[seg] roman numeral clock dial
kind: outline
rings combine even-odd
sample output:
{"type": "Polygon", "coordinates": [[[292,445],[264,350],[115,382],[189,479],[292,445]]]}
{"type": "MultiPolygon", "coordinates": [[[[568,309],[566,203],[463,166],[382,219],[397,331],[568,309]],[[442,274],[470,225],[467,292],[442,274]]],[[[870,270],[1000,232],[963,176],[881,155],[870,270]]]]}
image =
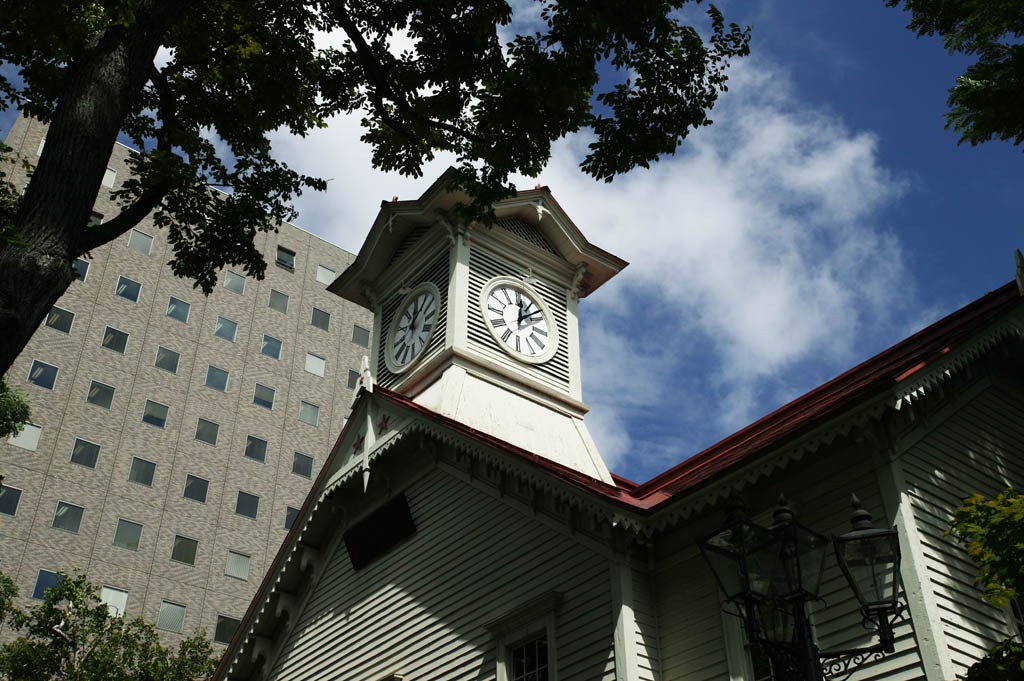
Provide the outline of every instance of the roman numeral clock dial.
{"type": "Polygon", "coordinates": [[[398,307],[390,328],[386,348],[386,363],[391,371],[398,373],[407,370],[419,359],[428,343],[438,322],[439,296],[437,288],[432,284],[424,284],[411,291],[398,307]]]}
{"type": "Polygon", "coordinates": [[[556,328],[550,312],[539,295],[523,283],[511,278],[502,277],[492,281],[483,288],[481,300],[482,313],[490,331],[503,350],[517,359],[532,363],[538,363],[548,360],[554,354],[558,340],[556,328]]]}

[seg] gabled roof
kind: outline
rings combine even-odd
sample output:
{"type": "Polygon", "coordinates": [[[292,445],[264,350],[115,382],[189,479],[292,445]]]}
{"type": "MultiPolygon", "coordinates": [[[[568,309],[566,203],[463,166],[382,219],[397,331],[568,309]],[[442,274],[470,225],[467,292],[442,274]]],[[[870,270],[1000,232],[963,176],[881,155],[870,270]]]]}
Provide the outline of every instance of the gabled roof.
{"type": "MultiPolygon", "coordinates": [[[[381,208],[355,260],[328,288],[332,293],[366,307],[372,306],[364,286],[376,280],[390,266],[392,255],[406,237],[418,227],[434,224],[457,203],[469,203],[470,197],[462,191],[451,188],[456,171],[450,167],[417,199],[381,203],[381,208]]],[[[541,230],[563,258],[571,265],[586,265],[580,294],[584,297],[629,264],[625,261],[590,243],[579,229],[564,212],[547,187],[539,186],[535,189],[517,192],[514,196],[493,204],[497,218],[514,216],[523,218],[541,230]]]]}
{"type": "Polygon", "coordinates": [[[378,387],[377,392],[387,400],[417,412],[447,427],[533,464],[573,485],[638,510],[651,510],[714,479],[776,446],[792,440],[867,400],[889,395],[901,384],[967,344],[1009,312],[1024,303],[1015,283],[1010,282],[778,409],[750,425],[642,484],[637,484],[617,476],[613,477],[615,485],[609,485],[431,411],[398,394],[378,387]]]}

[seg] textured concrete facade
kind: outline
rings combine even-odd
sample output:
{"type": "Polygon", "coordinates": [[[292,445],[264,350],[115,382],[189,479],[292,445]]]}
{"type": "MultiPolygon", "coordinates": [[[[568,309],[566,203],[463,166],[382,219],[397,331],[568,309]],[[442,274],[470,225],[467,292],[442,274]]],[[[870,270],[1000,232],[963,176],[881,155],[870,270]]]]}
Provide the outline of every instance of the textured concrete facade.
{"type": "MultiPolygon", "coordinates": [[[[75,315],[68,332],[42,325],[7,376],[28,398],[39,437],[34,451],[0,440],[0,468],[8,507],[17,496],[14,514],[0,512],[0,569],[15,579],[24,598],[32,595],[40,570],[84,570],[94,583],[128,592],[126,614],[157,622],[163,601],[185,607],[183,632],[201,628],[213,635],[219,616],[240,619],[286,532],[287,509],[300,507],[312,482],[296,452],[312,457],[311,475],[315,477],[350,410],[349,374],[369,351],[353,341],[354,326],[372,329],[372,314],[325,291],[326,267],[338,274],[354,259],[351,254],[289,224],[256,238],[268,264],[264,281],[246,277],[242,294],[225,288],[225,271],[209,298],[172,273],[167,263],[172,250],[148,218],[137,229],[94,251],[84,280],[75,281],[56,306],[75,315]],[[137,551],[115,545],[115,532],[120,519],[143,525],[137,551]],[[29,381],[36,360],[58,368],[52,389],[29,381]],[[229,550],[250,557],[247,579],[226,575],[229,550]],[[54,520],[60,502],[84,508],[77,533],[53,527],[74,522],[74,514],[54,520]],[[115,388],[109,409],[87,401],[94,381],[115,388]],[[236,513],[239,491],[259,497],[255,519],[236,513]],[[137,303],[116,295],[121,276],[141,284],[137,303]],[[200,418],[218,425],[215,446],[195,438],[200,418]],[[267,443],[264,462],[245,455],[250,435],[267,443]],[[179,355],[175,372],[155,365],[160,347],[179,355]],[[228,372],[224,390],[206,386],[210,366],[228,372]],[[77,440],[100,447],[93,467],[79,444],[78,463],[71,461],[77,440]],[[257,384],[274,390],[272,408],[253,403],[257,384]],[[169,316],[171,297],[189,304],[186,322],[169,316]],[[319,407],[317,426],[299,420],[301,403],[319,407]],[[237,324],[233,340],[216,335],[219,317],[237,324]],[[294,253],[294,270],[276,264],[279,246],[294,253]],[[166,422],[159,427],[161,409],[145,423],[148,401],[167,407],[166,422]],[[272,291],[288,296],[285,312],[270,307],[272,291]],[[187,478],[191,497],[200,496],[203,480],[208,482],[204,502],[185,497],[187,478]],[[193,566],[187,563],[192,542],[199,541],[193,566]],[[128,244],[143,246],[153,237],[148,255],[128,244]],[[121,352],[120,335],[107,328],[128,334],[121,352]]],[[[45,133],[45,125],[19,117],[6,140],[18,155],[34,162],[45,133]]],[[[114,189],[127,174],[128,148],[117,146],[108,165],[116,174],[114,189]]],[[[104,186],[94,210],[108,217],[119,212],[104,186]]],[[[166,644],[181,637],[164,629],[166,644]]]]}

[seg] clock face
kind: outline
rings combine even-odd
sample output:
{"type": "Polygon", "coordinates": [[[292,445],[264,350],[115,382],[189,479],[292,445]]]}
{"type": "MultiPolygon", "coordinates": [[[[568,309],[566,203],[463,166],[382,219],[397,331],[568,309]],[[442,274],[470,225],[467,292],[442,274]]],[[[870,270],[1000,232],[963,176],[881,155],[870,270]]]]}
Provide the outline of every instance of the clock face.
{"type": "Polygon", "coordinates": [[[438,304],[438,297],[431,289],[422,288],[412,292],[399,309],[389,339],[389,357],[397,368],[406,368],[419,356],[427,343],[437,322],[438,304]]]}
{"type": "Polygon", "coordinates": [[[548,359],[553,352],[556,340],[550,316],[536,295],[515,284],[501,283],[490,288],[485,301],[484,314],[493,334],[511,354],[534,360],[548,359]]]}

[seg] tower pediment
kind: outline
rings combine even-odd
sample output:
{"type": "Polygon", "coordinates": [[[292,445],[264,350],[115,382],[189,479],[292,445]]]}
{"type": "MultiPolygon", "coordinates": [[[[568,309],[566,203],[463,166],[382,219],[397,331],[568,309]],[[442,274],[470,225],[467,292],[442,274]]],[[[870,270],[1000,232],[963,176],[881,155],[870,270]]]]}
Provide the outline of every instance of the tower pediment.
{"type": "MultiPolygon", "coordinates": [[[[380,210],[353,264],[328,287],[329,291],[365,307],[373,307],[366,286],[377,281],[389,266],[404,255],[426,231],[445,220],[456,203],[468,203],[470,199],[465,193],[451,188],[454,170],[450,168],[417,199],[409,200],[382,201],[380,210]]],[[[628,265],[626,261],[590,243],[554,198],[546,186],[525,190],[495,206],[497,223],[490,227],[510,233],[537,248],[541,252],[582,271],[578,292],[579,298],[587,296],[628,265]],[[519,232],[535,232],[548,247],[539,245],[536,238],[519,232]],[[515,223],[522,225],[526,229],[518,230],[515,223]]]]}

